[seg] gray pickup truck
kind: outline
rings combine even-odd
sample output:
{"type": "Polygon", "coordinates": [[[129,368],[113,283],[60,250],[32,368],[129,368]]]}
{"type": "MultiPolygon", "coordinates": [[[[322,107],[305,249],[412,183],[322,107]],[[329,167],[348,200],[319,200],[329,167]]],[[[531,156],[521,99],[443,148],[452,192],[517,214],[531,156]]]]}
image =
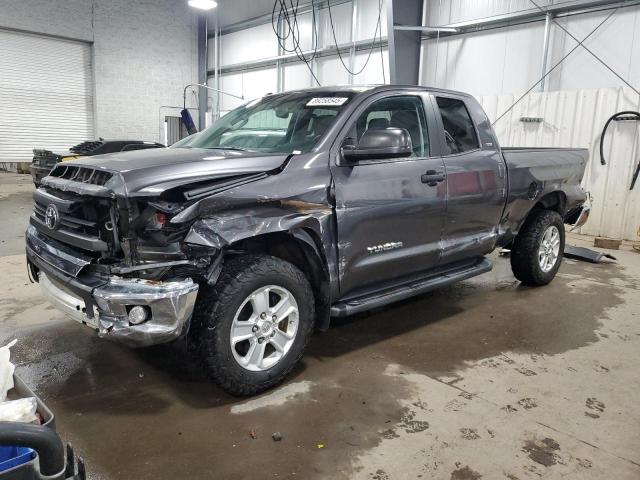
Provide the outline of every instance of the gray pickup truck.
{"type": "Polygon", "coordinates": [[[492,263],[484,256],[498,247],[510,247],[514,276],[527,285],[549,284],[560,266],[564,244],[564,223],[581,224],[587,217],[585,192],[579,187],[589,152],[582,149],[501,149],[484,111],[471,96],[455,92],[410,86],[315,88],[264,96],[233,110],[182,147],[111,154],[61,163],[44,180],[34,194],[35,203],[25,241],[29,270],[52,304],[105,337],[139,347],[183,339],[214,381],[233,395],[253,395],[281,382],[300,359],[314,329],[327,329],[331,319],[375,308],[489,271],[492,263]]]}

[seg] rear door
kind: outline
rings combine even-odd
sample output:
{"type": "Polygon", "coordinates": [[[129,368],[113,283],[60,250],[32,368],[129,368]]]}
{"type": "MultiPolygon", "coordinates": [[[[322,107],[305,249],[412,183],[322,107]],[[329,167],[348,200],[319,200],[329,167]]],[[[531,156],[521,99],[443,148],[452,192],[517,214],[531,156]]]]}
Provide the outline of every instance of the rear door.
{"type": "Polygon", "coordinates": [[[431,142],[427,121],[435,127],[434,111],[428,95],[420,92],[413,94],[380,94],[369,100],[356,110],[339,137],[334,151],[331,169],[335,188],[340,284],[342,297],[348,296],[359,288],[376,287],[396,281],[402,277],[437,266],[439,257],[439,245],[444,219],[446,185],[445,181],[422,183],[425,175],[441,175],[443,181],[444,167],[442,159],[431,157],[431,142]],[[408,129],[412,140],[413,152],[411,157],[362,161],[357,164],[340,165],[339,146],[346,142],[357,143],[367,129],[389,128],[398,127],[408,129]]]}
{"type": "Polygon", "coordinates": [[[477,123],[481,119],[472,117],[470,111],[482,116],[482,121],[487,122],[486,117],[481,110],[473,109],[476,105],[470,105],[469,100],[446,94],[434,94],[434,105],[439,125],[439,142],[446,172],[447,193],[446,202],[447,206],[442,243],[441,265],[485,254],[494,248],[497,237],[497,229],[505,203],[506,195],[506,170],[503,159],[495,142],[481,143],[477,123]]]}

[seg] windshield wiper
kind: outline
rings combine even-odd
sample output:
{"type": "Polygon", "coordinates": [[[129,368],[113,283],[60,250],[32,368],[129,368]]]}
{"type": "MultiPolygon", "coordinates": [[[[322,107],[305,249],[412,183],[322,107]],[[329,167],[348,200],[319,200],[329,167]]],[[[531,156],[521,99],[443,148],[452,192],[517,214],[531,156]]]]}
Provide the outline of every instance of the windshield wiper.
{"type": "Polygon", "coordinates": [[[236,147],[205,147],[203,148],[210,149],[229,150],[236,151],[247,152],[251,151],[249,150],[236,147]]]}

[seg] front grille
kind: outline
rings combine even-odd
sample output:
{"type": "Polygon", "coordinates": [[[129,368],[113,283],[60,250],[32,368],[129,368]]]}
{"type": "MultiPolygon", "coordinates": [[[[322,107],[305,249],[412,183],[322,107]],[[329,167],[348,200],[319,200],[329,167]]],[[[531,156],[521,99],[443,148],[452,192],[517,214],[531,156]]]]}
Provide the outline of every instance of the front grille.
{"type": "Polygon", "coordinates": [[[34,195],[34,202],[31,223],[41,233],[67,245],[87,251],[96,253],[111,251],[116,242],[114,234],[115,230],[112,221],[116,214],[114,201],[110,199],[75,194],[71,192],[64,192],[51,188],[46,187],[37,189],[34,195]],[[55,206],[52,217],[57,213],[57,219],[47,223],[47,209],[51,206],[55,206]]]}
{"type": "Polygon", "coordinates": [[[73,181],[90,184],[103,186],[112,178],[113,174],[109,172],[86,167],[70,165],[60,165],[50,173],[50,176],[73,181]]]}
{"type": "MultiPolygon", "coordinates": [[[[99,237],[99,230],[97,227],[97,221],[88,220],[81,217],[88,212],[82,211],[85,209],[76,209],[75,211],[68,213],[59,212],[60,220],[60,225],[62,229],[67,229],[85,235],[99,237]]],[[[45,213],[47,206],[34,201],[34,213],[38,219],[45,223],[45,213]]]]}

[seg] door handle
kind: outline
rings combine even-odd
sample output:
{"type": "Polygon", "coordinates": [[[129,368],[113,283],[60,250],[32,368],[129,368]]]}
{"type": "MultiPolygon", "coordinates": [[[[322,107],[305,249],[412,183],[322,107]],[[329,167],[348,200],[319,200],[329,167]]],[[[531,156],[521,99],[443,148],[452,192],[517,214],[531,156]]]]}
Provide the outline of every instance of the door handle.
{"type": "Polygon", "coordinates": [[[439,183],[445,180],[446,176],[444,172],[438,172],[434,170],[428,170],[426,173],[421,175],[421,183],[425,183],[429,186],[435,186],[439,183]]]}

